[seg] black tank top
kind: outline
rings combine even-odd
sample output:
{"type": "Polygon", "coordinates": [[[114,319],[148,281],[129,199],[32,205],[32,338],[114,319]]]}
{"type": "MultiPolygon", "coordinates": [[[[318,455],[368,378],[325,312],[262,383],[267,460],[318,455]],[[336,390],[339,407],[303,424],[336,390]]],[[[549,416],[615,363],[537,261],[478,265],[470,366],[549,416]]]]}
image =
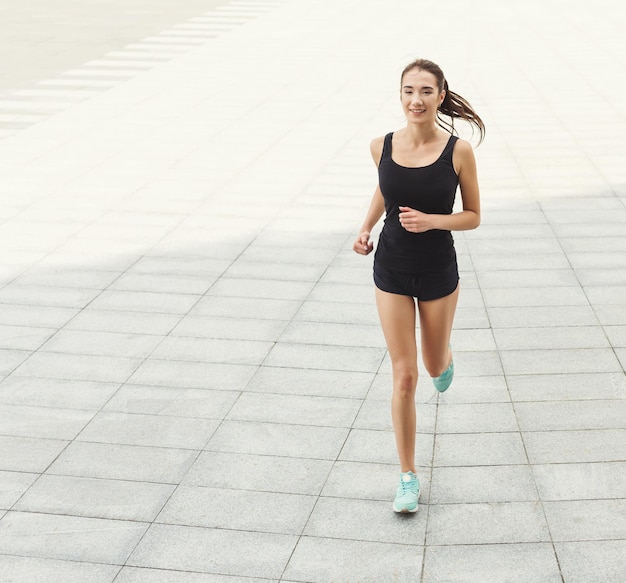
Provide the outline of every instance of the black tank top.
{"type": "Polygon", "coordinates": [[[408,167],[400,166],[392,160],[392,132],[385,136],[382,154],[378,169],[379,177],[379,185],[384,199],[386,215],[375,255],[376,262],[384,268],[406,273],[415,273],[433,271],[447,266],[456,260],[453,237],[450,231],[432,230],[422,233],[410,233],[403,228],[399,221],[399,206],[406,206],[430,214],[452,214],[458,182],[458,177],[453,167],[452,158],[454,146],[458,138],[451,135],[442,153],[434,163],[421,167],[408,167]]]}

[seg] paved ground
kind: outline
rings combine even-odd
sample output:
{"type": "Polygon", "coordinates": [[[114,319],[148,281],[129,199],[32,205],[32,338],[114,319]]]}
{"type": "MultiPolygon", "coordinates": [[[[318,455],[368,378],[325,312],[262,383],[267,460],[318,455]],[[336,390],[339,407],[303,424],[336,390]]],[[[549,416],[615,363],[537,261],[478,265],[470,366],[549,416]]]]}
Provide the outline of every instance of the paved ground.
{"type": "MultiPolygon", "coordinates": [[[[513,5],[487,0],[425,4],[412,1],[238,0],[186,15],[162,2],[162,35],[146,31],[151,23],[138,18],[137,37],[60,74],[47,71],[36,89],[4,83],[0,110],[0,583],[468,582],[581,583],[622,581],[626,570],[626,174],[622,149],[626,125],[625,23],[608,2],[533,0],[513,5]],[[425,378],[419,381],[417,454],[423,493],[421,512],[408,519],[390,511],[397,470],[389,413],[390,368],[373,303],[370,261],[349,250],[377,178],[367,150],[371,138],[403,124],[396,93],[400,69],[418,54],[440,62],[454,88],[471,100],[488,123],[488,139],[477,151],[484,202],[483,226],[457,237],[463,288],[453,340],[458,376],[450,392],[438,397],[425,378]]],[[[68,2],[63,18],[82,23],[68,2]]]]}

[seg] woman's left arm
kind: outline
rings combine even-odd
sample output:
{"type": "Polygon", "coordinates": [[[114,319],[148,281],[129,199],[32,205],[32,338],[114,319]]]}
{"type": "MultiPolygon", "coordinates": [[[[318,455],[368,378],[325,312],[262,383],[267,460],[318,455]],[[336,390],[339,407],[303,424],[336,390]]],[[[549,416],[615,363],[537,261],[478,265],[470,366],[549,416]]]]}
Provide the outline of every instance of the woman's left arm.
{"type": "Polygon", "coordinates": [[[463,211],[449,215],[441,214],[428,214],[406,207],[399,207],[400,213],[400,222],[407,231],[418,233],[434,229],[454,231],[470,230],[478,227],[480,223],[480,197],[474,152],[470,144],[463,140],[458,140],[453,153],[453,164],[459,178],[459,184],[461,192],[463,211]]]}

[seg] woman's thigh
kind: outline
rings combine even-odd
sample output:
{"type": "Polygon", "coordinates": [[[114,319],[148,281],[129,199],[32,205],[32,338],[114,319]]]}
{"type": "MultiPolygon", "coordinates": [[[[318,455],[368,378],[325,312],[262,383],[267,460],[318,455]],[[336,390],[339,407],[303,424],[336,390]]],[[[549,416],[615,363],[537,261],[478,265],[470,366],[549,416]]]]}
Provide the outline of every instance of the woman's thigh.
{"type": "Polygon", "coordinates": [[[454,292],[444,297],[434,300],[418,302],[421,336],[422,357],[427,370],[433,376],[437,376],[446,369],[449,363],[449,346],[452,327],[458,299],[459,289],[458,285],[454,292]]]}
{"type": "Polygon", "coordinates": [[[409,296],[391,293],[376,288],[376,301],[380,320],[391,360],[394,367],[400,366],[416,368],[417,364],[417,350],[415,333],[416,319],[416,309],[414,299],[409,296]]]}

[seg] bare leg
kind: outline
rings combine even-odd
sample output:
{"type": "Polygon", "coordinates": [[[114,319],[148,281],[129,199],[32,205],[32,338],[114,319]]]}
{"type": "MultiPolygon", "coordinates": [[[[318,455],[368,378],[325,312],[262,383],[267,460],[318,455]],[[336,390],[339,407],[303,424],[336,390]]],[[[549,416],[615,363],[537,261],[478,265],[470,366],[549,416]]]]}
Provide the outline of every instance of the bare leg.
{"type": "Polygon", "coordinates": [[[421,336],[422,359],[430,377],[439,377],[448,367],[452,360],[452,355],[449,347],[451,332],[458,299],[459,287],[451,294],[436,300],[418,302],[421,336]]]}
{"type": "Polygon", "coordinates": [[[417,350],[415,333],[416,313],[415,303],[412,297],[384,292],[376,288],[376,298],[378,311],[392,364],[393,380],[392,407],[392,418],[399,458],[402,472],[415,471],[415,441],[416,427],[415,394],[418,375],[417,364],[417,350]]]}

